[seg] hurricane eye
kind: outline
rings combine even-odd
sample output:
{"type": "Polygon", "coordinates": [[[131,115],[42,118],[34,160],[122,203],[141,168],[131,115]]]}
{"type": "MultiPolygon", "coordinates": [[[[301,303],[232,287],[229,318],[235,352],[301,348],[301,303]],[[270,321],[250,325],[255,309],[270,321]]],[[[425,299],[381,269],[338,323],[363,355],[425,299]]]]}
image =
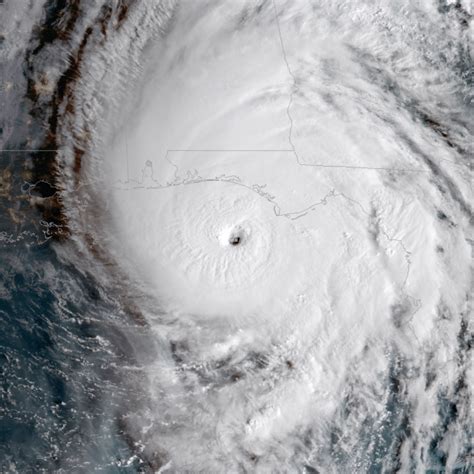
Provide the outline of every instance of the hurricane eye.
{"type": "Polygon", "coordinates": [[[238,226],[232,229],[228,234],[227,241],[228,244],[235,247],[243,244],[246,237],[246,233],[244,229],[242,227],[238,226]]]}
{"type": "Polygon", "coordinates": [[[241,241],[241,240],[240,236],[236,235],[234,235],[229,238],[229,243],[234,246],[238,246],[241,241]]]}

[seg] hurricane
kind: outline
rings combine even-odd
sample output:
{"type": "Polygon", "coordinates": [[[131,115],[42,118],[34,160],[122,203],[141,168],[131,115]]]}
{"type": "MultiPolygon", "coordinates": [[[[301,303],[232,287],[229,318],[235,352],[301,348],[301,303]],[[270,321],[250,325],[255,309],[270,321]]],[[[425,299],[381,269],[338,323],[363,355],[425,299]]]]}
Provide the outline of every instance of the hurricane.
{"type": "Polygon", "coordinates": [[[0,468],[1,472],[312,473],[469,473],[472,468],[472,152],[473,98],[472,4],[458,0],[332,0],[7,0],[0,3],[0,46],[2,70],[0,145],[1,253],[0,291],[2,383],[0,405],[0,468]]]}

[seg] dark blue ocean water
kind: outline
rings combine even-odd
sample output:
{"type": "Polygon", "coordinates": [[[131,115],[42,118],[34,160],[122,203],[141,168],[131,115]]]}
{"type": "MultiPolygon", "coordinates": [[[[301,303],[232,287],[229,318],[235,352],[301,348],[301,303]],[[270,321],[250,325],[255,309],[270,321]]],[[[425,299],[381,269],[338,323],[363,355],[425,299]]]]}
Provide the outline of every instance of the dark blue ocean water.
{"type": "Polygon", "coordinates": [[[32,247],[22,244],[4,247],[0,253],[0,326],[1,395],[0,404],[0,472],[52,472],[60,469],[66,472],[137,472],[137,464],[124,465],[131,455],[125,440],[116,424],[117,412],[127,395],[118,373],[121,364],[130,362],[116,332],[103,317],[107,309],[96,286],[74,270],[59,262],[48,244],[32,247]]]}

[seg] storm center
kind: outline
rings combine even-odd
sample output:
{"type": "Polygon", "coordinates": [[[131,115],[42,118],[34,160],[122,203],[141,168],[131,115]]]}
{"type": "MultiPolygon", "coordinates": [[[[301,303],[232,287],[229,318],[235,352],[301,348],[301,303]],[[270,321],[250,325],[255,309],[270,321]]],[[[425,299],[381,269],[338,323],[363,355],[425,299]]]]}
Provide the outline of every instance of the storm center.
{"type": "Polygon", "coordinates": [[[237,226],[230,229],[225,230],[219,237],[221,245],[226,246],[232,246],[234,247],[242,245],[245,242],[247,235],[244,229],[239,226],[237,226]]]}

